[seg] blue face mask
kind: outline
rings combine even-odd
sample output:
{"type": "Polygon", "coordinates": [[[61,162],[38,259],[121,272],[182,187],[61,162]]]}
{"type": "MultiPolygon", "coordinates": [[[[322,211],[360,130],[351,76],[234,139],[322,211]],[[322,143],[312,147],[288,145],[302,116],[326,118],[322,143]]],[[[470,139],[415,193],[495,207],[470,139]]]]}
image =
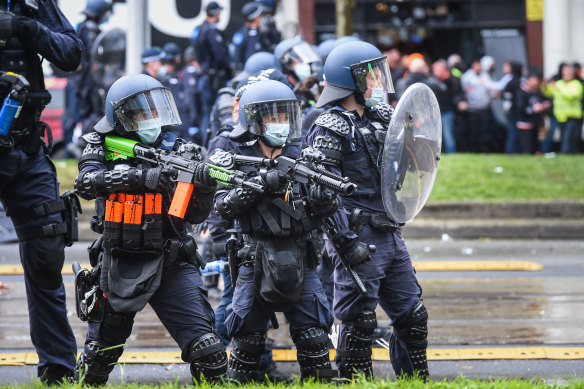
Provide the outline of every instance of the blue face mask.
{"type": "Polygon", "coordinates": [[[372,88],[372,92],[370,98],[365,99],[365,105],[368,107],[373,107],[383,100],[383,96],[384,90],[383,88],[372,88]]]}
{"type": "Polygon", "coordinates": [[[283,123],[266,123],[266,132],[263,136],[269,146],[278,147],[283,145],[286,141],[288,137],[290,130],[290,125],[283,123]]]}
{"type": "Polygon", "coordinates": [[[153,144],[157,139],[161,132],[161,123],[160,119],[156,118],[154,119],[143,120],[137,122],[139,130],[138,131],[138,135],[142,142],[149,145],[153,144]]]}
{"type": "Polygon", "coordinates": [[[296,75],[300,81],[302,81],[309,77],[312,73],[311,67],[310,64],[304,63],[298,63],[295,68],[294,70],[296,75]]]}

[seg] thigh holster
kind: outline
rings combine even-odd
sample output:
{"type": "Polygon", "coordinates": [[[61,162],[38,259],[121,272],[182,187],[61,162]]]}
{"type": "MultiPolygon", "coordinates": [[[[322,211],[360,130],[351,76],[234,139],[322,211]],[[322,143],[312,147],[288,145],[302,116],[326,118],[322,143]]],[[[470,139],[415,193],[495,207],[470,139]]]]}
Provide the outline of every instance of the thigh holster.
{"type": "Polygon", "coordinates": [[[341,378],[346,378],[351,379],[354,372],[359,372],[365,374],[368,378],[372,378],[373,374],[371,356],[372,352],[371,349],[374,331],[377,326],[376,314],[374,311],[366,310],[351,321],[342,322],[345,326],[344,330],[341,336],[339,347],[336,356],[336,362],[339,369],[339,374],[341,378]]]}

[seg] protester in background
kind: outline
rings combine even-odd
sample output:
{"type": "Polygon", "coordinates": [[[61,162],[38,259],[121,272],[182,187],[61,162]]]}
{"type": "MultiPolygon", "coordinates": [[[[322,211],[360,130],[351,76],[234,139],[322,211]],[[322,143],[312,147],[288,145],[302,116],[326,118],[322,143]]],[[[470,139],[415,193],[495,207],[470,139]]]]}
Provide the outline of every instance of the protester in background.
{"type": "Polygon", "coordinates": [[[537,146],[538,131],[542,116],[541,114],[551,106],[551,102],[545,99],[540,90],[541,82],[541,76],[539,72],[531,71],[515,93],[515,98],[514,107],[516,118],[515,126],[518,132],[518,152],[526,154],[532,154],[536,152],[537,146]]]}
{"type": "Polygon", "coordinates": [[[561,132],[561,153],[577,153],[580,140],[583,114],[582,108],[583,92],[583,86],[581,82],[575,78],[575,70],[573,66],[567,65],[562,68],[562,79],[549,82],[544,88],[544,94],[548,97],[553,97],[554,114],[558,121],[561,132]]]}
{"type": "Polygon", "coordinates": [[[467,132],[464,137],[470,152],[487,152],[490,140],[487,126],[489,118],[489,113],[491,97],[487,85],[489,81],[482,73],[482,67],[479,59],[472,61],[471,68],[464,73],[461,78],[461,84],[466,96],[468,103],[468,125],[467,132]]]}
{"type": "Polygon", "coordinates": [[[460,81],[452,75],[448,68],[446,61],[442,60],[438,60],[432,64],[432,72],[435,77],[445,85],[445,89],[436,94],[440,108],[442,125],[443,148],[445,153],[452,153],[456,152],[456,143],[454,130],[456,110],[465,111],[468,106],[463,92],[460,85],[460,81]]]}
{"type": "Polygon", "coordinates": [[[519,133],[515,123],[519,120],[518,115],[519,114],[518,109],[515,105],[516,103],[516,96],[522,84],[522,80],[521,80],[523,69],[522,64],[512,61],[508,61],[503,64],[503,72],[512,76],[502,91],[501,96],[503,104],[502,106],[507,119],[507,136],[505,144],[505,152],[509,154],[512,153],[516,153],[520,151],[519,133]]]}
{"type": "Polygon", "coordinates": [[[428,66],[424,60],[420,58],[415,58],[410,60],[407,75],[396,82],[395,94],[397,99],[399,100],[407,88],[417,82],[423,83],[429,86],[435,94],[444,93],[446,92],[446,85],[430,75],[428,66]]]}

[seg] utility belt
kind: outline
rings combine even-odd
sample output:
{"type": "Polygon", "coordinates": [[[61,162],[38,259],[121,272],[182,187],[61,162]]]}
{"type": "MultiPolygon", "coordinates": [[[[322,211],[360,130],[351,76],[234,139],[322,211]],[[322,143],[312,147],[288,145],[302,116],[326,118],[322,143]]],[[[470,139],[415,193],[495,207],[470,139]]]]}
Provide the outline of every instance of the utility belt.
{"type": "Polygon", "coordinates": [[[345,210],[349,221],[349,228],[358,234],[362,231],[364,226],[369,226],[377,230],[392,233],[399,227],[399,224],[390,219],[387,215],[379,213],[368,213],[359,208],[356,208],[352,210],[345,210]]]}
{"type": "Polygon", "coordinates": [[[11,217],[15,225],[15,229],[19,240],[27,240],[51,237],[61,235],[65,235],[65,243],[69,248],[76,241],[78,241],[78,220],[77,213],[82,213],[80,203],[78,198],[74,191],[66,191],[59,199],[30,208],[10,208],[7,215],[11,217]],[[56,213],[61,213],[63,222],[40,225],[37,224],[20,228],[19,226],[33,220],[39,219],[56,213]]]}
{"type": "Polygon", "coordinates": [[[143,195],[117,194],[111,194],[106,202],[103,230],[103,244],[105,249],[120,248],[135,251],[142,250],[159,252],[163,251],[162,226],[162,193],[155,194],[147,193],[143,195]]]}

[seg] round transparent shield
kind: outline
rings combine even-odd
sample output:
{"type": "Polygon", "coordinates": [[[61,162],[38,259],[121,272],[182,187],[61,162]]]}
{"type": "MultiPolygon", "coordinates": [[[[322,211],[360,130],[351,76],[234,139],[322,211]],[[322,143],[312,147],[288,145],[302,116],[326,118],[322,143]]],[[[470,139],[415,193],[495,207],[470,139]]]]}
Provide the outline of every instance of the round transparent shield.
{"type": "Polygon", "coordinates": [[[361,93],[365,93],[369,89],[383,89],[383,92],[388,93],[394,93],[394,88],[388,63],[386,56],[364,61],[350,66],[353,79],[357,88],[361,93]]]}
{"type": "Polygon", "coordinates": [[[175,126],[181,124],[181,122],[173,96],[169,88],[159,88],[141,92],[125,98],[119,102],[114,104],[114,111],[127,132],[138,132],[138,121],[152,120],[155,119],[160,122],[160,126],[175,126]]]}
{"type": "Polygon", "coordinates": [[[289,131],[287,139],[298,139],[301,135],[301,128],[302,114],[299,101],[295,99],[283,100],[260,102],[246,104],[244,108],[249,131],[260,136],[265,133],[269,123],[284,125],[289,125],[289,131]]]}
{"type": "Polygon", "coordinates": [[[385,141],[382,159],[381,174],[382,195],[384,207],[388,216],[393,220],[399,223],[405,223],[410,221],[418,214],[425,204],[431,192],[436,177],[440,156],[442,132],[440,111],[436,97],[430,88],[424,84],[416,83],[407,89],[398,103],[391,119],[385,141]]]}

